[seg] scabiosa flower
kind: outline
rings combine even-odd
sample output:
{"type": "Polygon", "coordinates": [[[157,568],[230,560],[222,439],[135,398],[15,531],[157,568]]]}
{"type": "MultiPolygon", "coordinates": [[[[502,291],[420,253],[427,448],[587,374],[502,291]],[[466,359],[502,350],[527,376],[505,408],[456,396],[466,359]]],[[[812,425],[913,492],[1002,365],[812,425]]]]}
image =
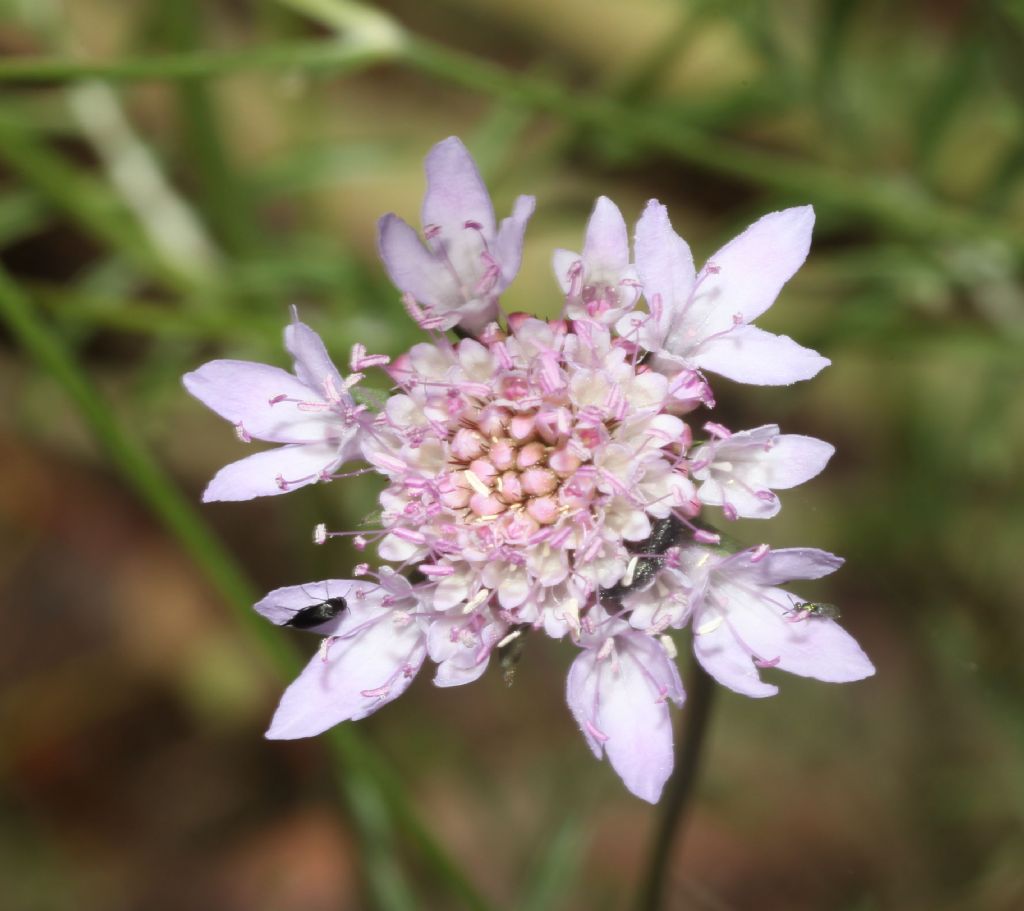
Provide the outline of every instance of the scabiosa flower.
{"type": "Polygon", "coordinates": [[[313,331],[296,320],[285,333],[296,376],[271,366],[217,360],[186,376],[187,389],[235,425],[239,436],[286,444],[221,469],[204,498],[242,499],[335,479],[343,462],[360,459],[382,480],[379,527],[358,532],[315,531],[317,544],[344,533],[382,562],[356,566],[355,576],[277,589],[255,607],[273,622],[323,636],[321,648],[281,700],[267,737],[308,737],[340,722],[364,717],[403,692],[428,657],[438,686],[456,686],[478,679],[498,654],[509,674],[515,647],[540,632],[580,649],[569,671],[566,701],[594,755],[606,756],[631,792],[656,802],[673,766],[670,706],[685,699],[675,662],[677,631],[691,625],[696,657],[721,684],[752,696],[770,695],[777,689],[759,678],[769,666],[838,683],[872,674],[871,663],[835,621],[777,586],[794,579],[816,578],[838,568],[840,558],[812,549],[726,549],[704,514],[709,505],[730,518],[771,518],[781,507],[775,491],[801,484],[821,472],[833,451],[829,444],[768,425],[735,433],[706,420],[697,441],[688,413],[715,403],[704,369],[751,383],[787,383],[810,377],[829,362],[792,341],[751,327],[806,256],[813,214],[808,206],[766,216],[725,247],[697,275],[687,245],[672,231],[665,208],[652,200],[636,227],[634,268],[624,219],[612,201],[600,197],[587,226],[583,253],[555,252],[555,272],[565,297],[562,317],[551,321],[500,310],[500,294],[517,273],[532,197],[520,197],[510,218],[496,229],[490,200],[469,153],[452,137],[427,155],[426,245],[395,215],[381,219],[380,252],[410,314],[430,336],[393,361],[355,346],[350,377],[342,379],[313,331]],[[382,368],[392,391],[374,408],[356,404],[350,390],[370,367],[382,368]]]}

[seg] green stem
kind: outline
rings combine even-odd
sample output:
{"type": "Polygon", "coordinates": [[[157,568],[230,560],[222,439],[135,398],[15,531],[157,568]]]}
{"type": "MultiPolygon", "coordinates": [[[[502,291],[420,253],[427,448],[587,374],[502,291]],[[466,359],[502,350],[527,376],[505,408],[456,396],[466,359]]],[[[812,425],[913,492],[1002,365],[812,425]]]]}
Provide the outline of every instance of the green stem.
{"type": "Polygon", "coordinates": [[[292,69],[327,70],[340,75],[359,70],[394,57],[397,50],[380,42],[353,40],[291,42],[228,50],[199,50],[182,53],[155,54],[142,58],[127,58],[108,62],[73,60],[60,57],[8,57],[0,60],[0,83],[22,83],[81,80],[90,78],[133,82],[206,79],[247,71],[292,69]]]}
{"type": "MultiPolygon", "coordinates": [[[[143,445],[124,428],[58,337],[41,321],[20,287],[0,269],[0,317],[26,352],[62,386],[112,463],[146,505],[180,543],[232,609],[246,643],[272,667],[278,677],[288,680],[296,674],[302,660],[279,632],[250,609],[257,596],[244,573],[143,445]]],[[[352,727],[343,724],[324,735],[340,770],[339,781],[368,856],[366,871],[380,907],[400,911],[413,907],[407,889],[393,880],[402,876],[393,856],[390,822],[382,819],[381,810],[386,807],[419,848],[421,854],[467,909],[485,911],[489,907],[410,809],[398,777],[352,727]]]]}
{"type": "Polygon", "coordinates": [[[682,728],[680,758],[663,798],[660,821],[654,838],[646,874],[636,907],[640,911],[661,911],[665,904],[668,867],[672,848],[682,831],[699,770],[713,704],[714,682],[694,658],[687,688],[687,700],[682,728]]]}

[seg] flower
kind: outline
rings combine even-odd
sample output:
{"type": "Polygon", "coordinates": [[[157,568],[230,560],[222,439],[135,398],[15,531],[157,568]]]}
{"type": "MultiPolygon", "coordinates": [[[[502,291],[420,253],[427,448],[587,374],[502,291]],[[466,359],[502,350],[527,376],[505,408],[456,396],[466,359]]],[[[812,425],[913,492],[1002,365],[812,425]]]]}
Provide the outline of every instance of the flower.
{"type": "Polygon", "coordinates": [[[831,618],[808,616],[798,608],[805,602],[777,586],[795,579],[815,579],[833,573],[844,561],[828,552],[811,548],[790,548],[773,551],[764,546],[726,555],[696,548],[685,551],[691,579],[691,605],[694,651],[703,668],[720,683],[740,693],[754,697],[773,696],[779,688],[760,679],[759,668],[776,667],[784,671],[828,682],[850,682],[872,676],[875,668],[854,639],[831,618]]]}
{"type": "Polygon", "coordinates": [[[594,755],[599,759],[604,752],[628,789],[637,796],[652,803],[656,803],[673,767],[672,725],[668,710],[669,699],[681,707],[685,696],[678,672],[670,654],[662,644],[618,621],[612,630],[582,639],[583,650],[571,666],[567,681],[567,701],[594,755]]]}
{"type": "Polygon", "coordinates": [[[738,382],[768,385],[788,384],[811,378],[831,362],[785,336],[773,335],[749,324],[772,305],[781,289],[807,257],[815,214],[809,205],[767,214],[715,253],[697,275],[688,244],[672,230],[666,207],[651,199],[636,227],[636,260],[649,312],[628,314],[619,321],[618,331],[658,357],[660,362],[715,372],[738,382]]]}
{"type": "Polygon", "coordinates": [[[186,390],[218,414],[233,423],[239,440],[246,443],[256,439],[285,444],[229,464],[218,472],[204,491],[203,501],[240,500],[283,493],[321,480],[329,480],[342,463],[359,456],[359,432],[366,422],[365,407],[356,405],[349,391],[359,375],[344,381],[331,361],[319,336],[308,326],[296,320],[285,329],[285,346],[294,358],[294,376],[277,367],[245,361],[214,360],[182,377],[186,390]]]}
{"type": "Polygon", "coordinates": [[[587,318],[605,325],[611,325],[635,304],[640,290],[636,270],[630,263],[627,227],[620,210],[609,198],[603,196],[598,198],[587,226],[583,255],[560,249],[556,250],[553,257],[553,267],[558,281],[566,295],[565,315],[570,319],[587,318]]]}
{"type": "Polygon", "coordinates": [[[770,667],[837,683],[873,674],[870,660],[821,606],[801,601],[778,585],[832,573],[842,560],[815,549],[726,548],[706,518],[706,506],[720,507],[727,518],[771,518],[780,508],[776,492],[817,476],[833,453],[831,444],[767,425],[734,433],[709,420],[699,441],[685,415],[715,403],[705,370],[750,383],[787,383],[813,376],[829,361],[787,339],[751,326],[807,255],[813,212],[808,206],[767,215],[717,253],[698,276],[686,243],[672,231],[664,205],[650,201],[636,227],[634,268],[625,221],[615,204],[601,196],[588,222],[582,254],[556,251],[554,269],[565,296],[562,319],[546,320],[501,310],[499,296],[516,274],[533,198],[519,197],[512,216],[496,228],[490,200],[469,153],[452,137],[429,152],[423,217],[426,247],[409,225],[390,214],[380,221],[379,252],[411,315],[430,335],[392,361],[355,345],[348,379],[333,367],[317,334],[296,319],[284,335],[296,372],[240,361],[214,361],[185,376],[188,391],[235,425],[238,436],[285,444],[226,466],[209,485],[203,499],[244,499],[332,479],[345,461],[362,460],[381,481],[379,524],[356,531],[315,530],[316,544],[349,534],[358,550],[375,552],[381,565],[359,564],[350,578],[275,589],[255,606],[269,621],[323,636],[322,647],[284,694],[266,736],[279,740],[314,735],[338,723],[360,719],[402,694],[428,657],[439,687],[461,686],[480,678],[497,655],[507,675],[523,641],[540,632],[579,650],[567,674],[566,701],[588,744],[642,800],[657,801],[674,763],[669,704],[683,705],[685,695],[674,661],[676,631],[691,627],[696,658],[721,684],[751,696],[775,694],[759,671],[770,667]],[[383,368],[391,390],[372,407],[356,403],[350,389],[373,367],[383,368]]]}
{"type": "Polygon", "coordinates": [[[426,654],[425,637],[415,617],[417,606],[407,580],[388,573],[380,585],[350,580],[331,580],[282,588],[271,592],[255,606],[256,610],[278,625],[286,625],[298,611],[329,598],[344,599],[345,606],[335,618],[311,630],[326,637],[321,648],[283,696],[266,736],[271,739],[291,739],[316,735],[341,722],[361,719],[404,692],[421,666],[426,654]]]}
{"type": "Polygon", "coordinates": [[[378,249],[392,282],[422,309],[419,321],[426,327],[444,330],[459,326],[473,334],[497,317],[498,297],[519,271],[525,227],[534,210],[534,197],[518,196],[511,215],[496,230],[494,210],[489,195],[469,152],[458,138],[450,137],[435,146],[426,158],[427,188],[422,213],[425,247],[411,226],[394,214],[385,215],[379,222],[378,249]]]}
{"type": "Polygon", "coordinates": [[[781,505],[773,490],[790,488],[806,482],[821,472],[834,452],[833,445],[814,438],[795,434],[780,434],[778,425],[768,425],[732,434],[719,425],[707,424],[705,429],[713,429],[716,434],[709,442],[696,448],[691,455],[690,470],[693,478],[701,483],[697,491],[702,504],[722,506],[727,518],[770,518],[779,512],[781,505]]]}
{"type": "Polygon", "coordinates": [[[389,399],[363,449],[368,460],[389,482],[383,496],[381,558],[416,567],[429,581],[422,583],[420,597],[437,611],[507,611],[511,622],[548,623],[545,612],[563,613],[564,607],[551,593],[572,578],[576,600],[585,605],[599,589],[617,584],[632,557],[626,545],[649,537],[652,521],[678,510],[691,515],[700,507],[680,455],[690,432],[682,420],[664,412],[668,383],[660,374],[639,369],[604,328],[587,322],[584,332],[530,318],[512,318],[509,334],[493,335],[486,344],[468,338],[451,347],[417,346],[391,366],[391,374],[403,391],[389,399]]]}

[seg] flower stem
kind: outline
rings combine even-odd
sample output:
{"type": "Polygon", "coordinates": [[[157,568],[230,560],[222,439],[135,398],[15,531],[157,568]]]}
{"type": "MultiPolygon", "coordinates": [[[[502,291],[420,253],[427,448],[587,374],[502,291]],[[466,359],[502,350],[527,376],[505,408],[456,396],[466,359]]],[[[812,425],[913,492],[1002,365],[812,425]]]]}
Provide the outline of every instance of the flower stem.
{"type": "Polygon", "coordinates": [[[683,828],[696,781],[713,705],[714,681],[694,658],[687,685],[687,707],[683,717],[680,760],[669,782],[662,806],[662,815],[655,834],[646,874],[636,907],[640,911],[659,911],[664,905],[668,868],[672,848],[683,828]]]}

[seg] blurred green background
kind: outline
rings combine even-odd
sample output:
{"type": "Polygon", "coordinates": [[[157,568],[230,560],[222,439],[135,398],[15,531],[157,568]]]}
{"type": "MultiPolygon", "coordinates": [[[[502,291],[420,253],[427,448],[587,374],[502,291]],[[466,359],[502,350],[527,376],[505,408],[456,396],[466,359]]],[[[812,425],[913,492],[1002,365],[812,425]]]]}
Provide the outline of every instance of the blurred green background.
{"type": "Polygon", "coordinates": [[[823,477],[786,495],[779,520],[730,528],[744,541],[825,546],[849,560],[837,577],[802,593],[834,601],[879,668],[875,679],[841,688],[776,674],[782,693],[764,702],[720,692],[695,805],[671,868],[670,908],[851,911],[1024,908],[1024,288],[1024,7],[1020,3],[703,0],[390,0],[370,9],[334,0],[0,0],[0,465],[0,907],[14,911],[403,908],[619,909],[632,906],[657,812],[629,796],[607,765],[592,760],[563,702],[569,647],[532,641],[510,690],[493,671],[472,687],[438,692],[425,672],[406,696],[357,728],[310,742],[268,743],[260,737],[285,679],[316,642],[252,623],[246,605],[269,588],[348,573],[354,557],[341,546],[309,544],[313,524],[352,528],[374,505],[373,482],[342,482],[256,503],[196,505],[207,478],[242,453],[230,428],[183,393],[179,375],[215,355],[284,363],[279,334],[294,303],[342,361],[354,341],[394,356],[417,338],[375,256],[375,218],[391,209],[417,222],[426,149],[453,132],[470,145],[504,215],[518,192],[537,194],[522,271],[505,306],[553,315],[561,303],[548,263],[553,246],[577,249],[595,196],[611,195],[632,224],[649,196],[664,200],[699,261],[765,210],[812,202],[819,215],[811,257],[762,324],[824,352],[834,365],[814,381],[781,390],[717,384],[717,419],[735,428],[770,423],[835,442],[839,452],[823,477]]]}

